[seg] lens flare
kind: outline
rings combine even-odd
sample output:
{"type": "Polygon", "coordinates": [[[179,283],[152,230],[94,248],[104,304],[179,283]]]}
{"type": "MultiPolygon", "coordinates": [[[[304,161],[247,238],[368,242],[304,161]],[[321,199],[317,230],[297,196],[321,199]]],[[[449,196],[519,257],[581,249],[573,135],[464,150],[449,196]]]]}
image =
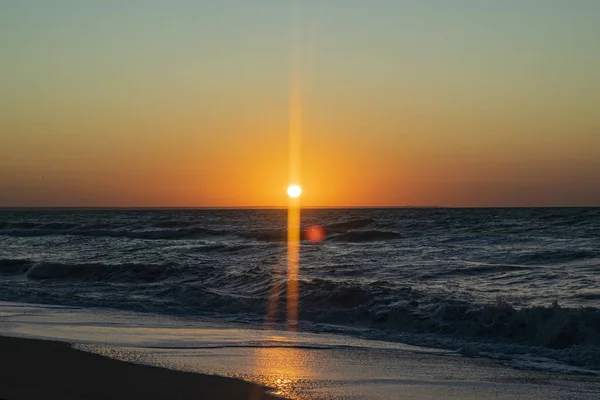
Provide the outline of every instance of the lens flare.
{"type": "Polygon", "coordinates": [[[326,237],[326,230],[322,226],[318,225],[312,225],[305,228],[303,233],[303,237],[315,244],[323,241],[326,237]]]}

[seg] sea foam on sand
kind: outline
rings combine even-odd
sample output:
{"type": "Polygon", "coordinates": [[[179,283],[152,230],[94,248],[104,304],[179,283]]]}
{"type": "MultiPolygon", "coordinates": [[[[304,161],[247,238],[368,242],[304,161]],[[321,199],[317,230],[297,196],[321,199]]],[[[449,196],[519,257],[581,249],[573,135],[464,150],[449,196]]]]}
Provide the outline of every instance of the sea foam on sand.
{"type": "Polygon", "coordinates": [[[467,351],[461,353],[409,346],[398,343],[365,340],[344,336],[267,330],[262,327],[209,321],[192,318],[174,318],[157,315],[98,309],[89,309],[10,303],[0,303],[0,334],[5,335],[66,341],[74,344],[76,348],[122,360],[179,370],[239,378],[273,388],[272,393],[294,399],[470,399],[492,398],[513,399],[554,399],[563,398],[600,399],[600,378],[592,371],[581,370],[544,359],[524,356],[520,359],[478,358],[476,353],[467,351]]]}

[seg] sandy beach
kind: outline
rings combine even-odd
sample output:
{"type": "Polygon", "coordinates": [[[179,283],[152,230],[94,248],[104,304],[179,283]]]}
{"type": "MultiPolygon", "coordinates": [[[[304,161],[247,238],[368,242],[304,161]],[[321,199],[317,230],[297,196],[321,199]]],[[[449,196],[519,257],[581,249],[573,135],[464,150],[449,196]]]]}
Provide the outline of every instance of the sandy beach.
{"type": "Polygon", "coordinates": [[[433,400],[441,399],[470,400],[493,398],[506,400],[527,399],[541,400],[573,398],[595,400],[600,392],[600,381],[596,372],[580,369],[547,359],[527,356],[500,359],[482,355],[467,356],[448,350],[412,346],[384,341],[364,340],[341,335],[263,329],[246,324],[211,322],[192,317],[173,318],[154,314],[95,309],[0,302],[0,400],[48,398],[71,399],[241,399],[250,400],[282,398],[304,400],[392,400],[396,399],[433,400]]]}
{"type": "Polygon", "coordinates": [[[280,398],[266,393],[266,388],[237,379],[176,371],[115,360],[71,348],[69,344],[60,342],[6,337],[0,337],[0,399],[9,400],[52,398],[68,400],[93,399],[201,399],[212,400],[225,399],[230,400],[241,399],[248,400],[275,399],[280,398]]]}

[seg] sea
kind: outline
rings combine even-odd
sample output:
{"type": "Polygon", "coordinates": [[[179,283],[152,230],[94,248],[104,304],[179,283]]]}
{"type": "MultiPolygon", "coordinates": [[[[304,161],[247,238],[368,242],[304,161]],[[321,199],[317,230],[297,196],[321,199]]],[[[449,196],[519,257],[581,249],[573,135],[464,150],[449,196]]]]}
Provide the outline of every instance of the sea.
{"type": "MultiPolygon", "coordinates": [[[[600,373],[600,208],[407,208],[375,209],[302,209],[299,266],[298,322],[293,325],[298,348],[341,347],[359,344],[360,350],[411,346],[444,354],[503,362],[508,368],[592,375],[600,373]]],[[[286,314],[287,284],[287,209],[165,209],[161,210],[37,209],[0,211],[0,299],[10,310],[0,314],[0,328],[8,326],[9,319],[36,305],[40,311],[57,308],[66,320],[83,311],[97,315],[135,315],[138,321],[160,320],[185,328],[185,348],[206,348],[206,336],[222,347],[273,347],[273,340],[247,339],[263,329],[285,335],[289,328],[286,314]],[[191,337],[189,330],[197,324],[210,328],[203,339],[191,337]],[[226,326],[230,334],[225,342],[211,330],[216,326],[226,326]]],[[[160,335],[150,348],[169,348],[170,339],[160,335]]],[[[294,347],[288,336],[284,345],[294,347]]]]}

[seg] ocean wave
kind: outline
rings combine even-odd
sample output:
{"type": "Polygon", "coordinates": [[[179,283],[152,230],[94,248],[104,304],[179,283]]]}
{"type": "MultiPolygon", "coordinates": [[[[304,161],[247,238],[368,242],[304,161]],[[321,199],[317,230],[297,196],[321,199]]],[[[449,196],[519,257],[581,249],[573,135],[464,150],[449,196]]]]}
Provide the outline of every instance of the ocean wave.
{"type": "Polygon", "coordinates": [[[330,231],[343,231],[363,228],[372,225],[375,221],[371,218],[357,218],[337,223],[333,223],[326,226],[326,229],[330,231]]]}
{"type": "Polygon", "coordinates": [[[321,290],[309,290],[305,287],[301,288],[302,299],[300,305],[301,315],[308,319],[329,324],[352,324],[380,332],[379,337],[388,340],[398,334],[435,334],[455,340],[470,340],[539,347],[551,352],[562,361],[588,368],[600,369],[600,309],[594,307],[576,308],[561,307],[557,302],[549,306],[539,306],[516,308],[503,300],[492,303],[474,303],[464,300],[436,298],[410,288],[393,292],[380,283],[367,288],[362,285],[329,285],[321,290]]]}
{"type": "Polygon", "coordinates": [[[583,250],[562,250],[558,249],[556,250],[547,250],[531,252],[524,252],[517,254],[508,255],[504,260],[507,264],[533,265],[554,264],[571,262],[585,259],[598,257],[600,255],[595,252],[583,250]]]}
{"type": "Polygon", "coordinates": [[[41,223],[23,222],[16,222],[4,221],[0,221],[0,229],[29,229],[38,227],[41,223]]]}
{"type": "Polygon", "coordinates": [[[229,232],[199,227],[172,229],[144,230],[123,230],[101,229],[77,229],[67,228],[65,225],[59,229],[50,229],[46,228],[32,229],[19,229],[1,230],[0,235],[19,237],[28,237],[58,235],[69,235],[93,237],[103,237],[124,238],[153,240],[168,239],[178,239],[194,237],[223,236],[229,234],[229,232]]]}
{"type": "MultiPolygon", "coordinates": [[[[492,303],[478,303],[435,296],[408,287],[392,289],[383,282],[375,282],[369,285],[355,284],[340,284],[325,280],[313,280],[302,285],[300,290],[301,296],[300,310],[304,317],[310,320],[330,323],[353,324],[387,332],[391,336],[397,333],[437,334],[458,339],[490,340],[529,346],[540,346],[547,349],[566,350],[565,357],[571,347],[586,348],[588,353],[600,355],[600,309],[595,307],[575,308],[560,307],[556,302],[549,306],[539,306],[516,308],[502,299],[492,303]]],[[[600,357],[595,362],[585,359],[586,367],[600,368],[600,357]]]]}
{"type": "Polygon", "coordinates": [[[384,231],[370,230],[366,231],[358,230],[352,230],[347,232],[346,232],[330,237],[330,240],[334,241],[345,242],[362,242],[383,241],[397,239],[401,237],[398,233],[390,231],[384,231]]]}
{"type": "Polygon", "coordinates": [[[588,300],[600,300],[600,291],[595,291],[597,292],[585,292],[577,294],[576,297],[588,300]]]}
{"type": "Polygon", "coordinates": [[[211,244],[207,244],[200,247],[197,249],[201,252],[215,252],[234,253],[239,252],[245,250],[254,248],[255,246],[248,244],[236,244],[216,243],[211,244]]]}
{"type": "Polygon", "coordinates": [[[74,264],[43,262],[37,262],[30,265],[25,274],[28,279],[35,280],[63,280],[67,279],[86,280],[92,281],[96,283],[102,282],[135,283],[148,283],[161,281],[172,275],[171,271],[172,265],[168,264],[139,264],[135,263],[123,264],[74,264]]]}
{"type": "MultiPolygon", "coordinates": [[[[265,242],[283,242],[287,240],[287,230],[283,229],[259,230],[237,231],[230,231],[213,229],[201,227],[174,228],[134,230],[110,229],[78,229],[66,228],[66,224],[63,229],[48,229],[44,228],[28,229],[8,229],[0,230],[0,235],[18,237],[31,237],[61,235],[92,237],[104,237],[137,239],[154,240],[170,240],[209,237],[232,236],[236,236],[245,239],[250,239],[265,242]]],[[[301,240],[307,240],[306,234],[302,231],[301,240]]]]}
{"type": "Polygon", "coordinates": [[[31,229],[52,230],[59,231],[73,229],[79,227],[80,225],[75,223],[65,222],[49,222],[45,223],[35,222],[37,223],[24,221],[16,222],[5,221],[0,223],[0,229],[31,229]]]}
{"type": "Polygon", "coordinates": [[[51,222],[49,223],[43,224],[37,227],[37,229],[55,230],[58,231],[74,229],[80,226],[78,225],[80,224],[65,222],[51,222]]]}
{"type": "MultiPolygon", "coordinates": [[[[428,312],[422,314],[420,319],[412,321],[412,328],[421,331],[489,339],[509,340],[524,344],[551,348],[562,349],[576,345],[596,347],[600,346],[600,310],[596,308],[562,308],[556,303],[550,306],[526,307],[518,309],[513,308],[510,304],[501,302],[476,306],[467,303],[459,302],[428,306],[428,312]]],[[[393,309],[392,314],[398,311],[393,309]]]]}
{"type": "Polygon", "coordinates": [[[195,227],[191,228],[185,228],[169,230],[170,229],[160,230],[137,231],[127,232],[125,236],[130,238],[147,239],[174,239],[192,237],[222,236],[227,234],[229,232],[199,227],[195,227]]]}
{"type": "Polygon", "coordinates": [[[442,270],[434,272],[424,273],[420,277],[424,279],[454,276],[469,276],[491,274],[496,274],[508,272],[523,271],[529,271],[531,267],[518,265],[494,264],[474,264],[468,263],[468,264],[446,270],[442,270]]]}
{"type": "MultiPolygon", "coordinates": [[[[324,229],[323,232],[326,239],[327,240],[342,242],[366,242],[392,240],[401,237],[398,233],[390,231],[362,230],[353,230],[336,233],[324,229]]],[[[238,233],[238,236],[248,239],[252,239],[265,242],[283,242],[287,240],[287,230],[280,229],[282,230],[273,230],[253,231],[238,233]]],[[[302,230],[299,238],[303,241],[310,240],[310,235],[306,230],[302,230]]]]}
{"type": "MultiPolygon", "coordinates": [[[[71,236],[124,238],[152,240],[171,240],[215,236],[232,236],[264,242],[283,242],[287,240],[287,230],[283,228],[275,229],[221,230],[198,226],[193,222],[188,222],[175,219],[154,222],[150,228],[137,229],[120,225],[101,223],[83,225],[70,222],[53,222],[40,224],[11,222],[0,225],[0,236],[25,237],[33,237],[66,235],[71,236]]],[[[363,228],[376,224],[372,218],[360,218],[327,225],[322,228],[322,232],[333,241],[356,242],[364,242],[390,240],[399,238],[399,233],[389,230],[364,230],[363,228]]],[[[301,230],[301,240],[309,240],[307,231],[301,230]]]]}
{"type": "Polygon", "coordinates": [[[153,227],[162,228],[181,228],[188,227],[194,225],[194,222],[183,221],[179,220],[163,220],[165,221],[156,222],[153,227]]]}
{"type": "MultiPolygon", "coordinates": [[[[365,282],[348,280],[344,282],[321,278],[301,279],[299,305],[301,326],[350,326],[384,340],[393,340],[401,335],[437,335],[447,341],[448,346],[454,346],[457,342],[472,341],[536,347],[550,352],[563,361],[589,368],[600,369],[600,309],[592,307],[578,308],[561,307],[557,303],[547,306],[514,307],[505,301],[485,303],[428,293],[408,286],[393,287],[384,281],[365,282]]],[[[287,285],[285,276],[270,275],[269,268],[258,266],[245,269],[230,269],[226,271],[212,265],[204,265],[192,267],[172,264],[76,264],[43,262],[29,263],[19,260],[0,260],[0,271],[24,274],[30,283],[17,289],[8,287],[0,292],[2,299],[72,305],[109,307],[171,314],[218,315],[221,319],[234,314],[247,321],[259,321],[268,318],[283,323],[287,285]],[[34,287],[35,282],[45,281],[34,287]]]]}
{"type": "Polygon", "coordinates": [[[16,274],[21,273],[28,268],[30,262],[25,259],[0,259],[0,274],[16,274]]]}
{"type": "MultiPolygon", "coordinates": [[[[34,281],[44,280],[57,282],[67,280],[76,280],[97,285],[109,283],[124,284],[149,283],[167,280],[173,282],[190,281],[199,281],[231,289],[246,288],[251,287],[253,280],[259,273],[263,273],[262,269],[258,268],[226,273],[218,273],[215,266],[207,265],[186,266],[173,263],[96,263],[88,262],[78,263],[35,261],[23,259],[0,259],[0,274],[7,275],[23,275],[28,279],[34,281]]],[[[201,252],[238,252],[254,247],[246,245],[207,244],[196,249],[201,252]]],[[[261,276],[257,281],[266,282],[261,276]]]]}
{"type": "Polygon", "coordinates": [[[265,242],[281,242],[287,240],[287,230],[281,229],[275,229],[271,230],[251,230],[244,232],[237,232],[238,236],[248,239],[252,239],[265,242]]]}

